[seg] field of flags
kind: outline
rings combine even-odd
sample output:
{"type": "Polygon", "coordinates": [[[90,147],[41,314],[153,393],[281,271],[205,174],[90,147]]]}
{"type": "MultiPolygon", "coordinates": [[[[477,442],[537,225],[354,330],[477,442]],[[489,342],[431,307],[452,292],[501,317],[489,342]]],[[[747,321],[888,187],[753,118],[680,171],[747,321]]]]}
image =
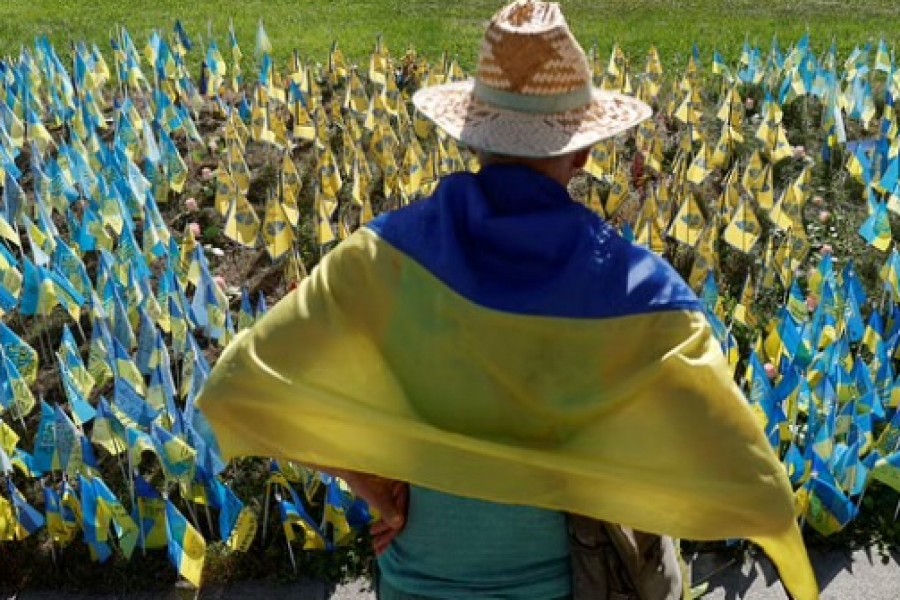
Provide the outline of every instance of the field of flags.
{"type": "MultiPolygon", "coordinates": [[[[55,553],[86,546],[93,560],[130,559],[164,549],[180,575],[199,587],[208,543],[221,542],[229,552],[248,552],[265,537],[280,536],[293,563],[295,550],[324,551],[352,542],[372,517],[341,481],[288,462],[269,461],[269,475],[253,497],[241,496],[195,401],[218,351],[278,299],[220,274],[223,253],[203,241],[196,222],[175,230],[173,222],[209,209],[220,233],[215,243],[249,259],[263,255],[286,288],[300,280],[324,252],[379,213],[424,198],[447,172],[478,168],[473,157],[415,113],[408,98],[416,88],[466,77],[458,63],[446,56],[430,63],[413,51],[394,57],[379,39],[367,63],[352,65],[335,45],[324,64],[298,57],[276,66],[262,23],[251,56],[245,57],[233,33],[199,48],[178,23],[171,32],[155,31],[140,46],[125,29],[116,30],[109,48],[81,43],[55,49],[45,38],[0,64],[0,489],[0,546],[40,535],[55,553]],[[208,195],[188,196],[206,179],[211,182],[208,195]]],[[[876,480],[900,492],[900,260],[890,222],[900,214],[900,140],[894,98],[900,96],[900,66],[883,40],[840,57],[834,47],[815,47],[808,35],[785,49],[747,44],[739,57],[703,56],[695,46],[682,73],[666,73],[654,48],[639,69],[615,46],[607,58],[591,51],[597,85],[638,95],[656,108],[654,117],[635,131],[593,149],[579,198],[636,242],[674,259],[700,295],[735,375],[796,487],[798,520],[828,536],[855,520],[869,485],[876,480]],[[865,278],[816,233],[833,218],[823,207],[833,201],[814,193],[814,179],[848,177],[852,203],[863,215],[860,228],[839,233],[862,238],[879,261],[878,277],[865,278]],[[804,120],[806,147],[792,144],[798,113],[804,120]],[[774,312],[761,310],[763,296],[782,298],[774,312]],[[725,260],[740,262],[739,277],[723,271],[725,260]]]]}

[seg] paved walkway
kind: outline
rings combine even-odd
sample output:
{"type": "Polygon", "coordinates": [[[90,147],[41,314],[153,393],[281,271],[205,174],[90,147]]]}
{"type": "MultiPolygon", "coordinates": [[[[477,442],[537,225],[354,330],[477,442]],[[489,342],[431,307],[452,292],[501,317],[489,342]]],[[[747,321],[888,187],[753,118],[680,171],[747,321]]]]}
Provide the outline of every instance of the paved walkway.
{"type": "MultiPolygon", "coordinates": [[[[884,564],[876,549],[851,552],[822,552],[811,550],[810,555],[820,587],[822,600],[900,600],[900,555],[894,554],[884,564]]],[[[730,564],[718,555],[700,555],[692,561],[694,583],[708,579],[709,587],[705,600],[785,600],[787,596],[781,585],[774,567],[765,559],[744,564],[730,564]]]]}
{"type": "MultiPolygon", "coordinates": [[[[894,553],[884,564],[876,550],[853,552],[810,552],[822,591],[821,600],[900,600],[900,555],[894,553]]],[[[705,600],[783,600],[787,598],[771,565],[765,560],[738,564],[730,563],[719,555],[706,554],[691,557],[694,582],[707,581],[709,585],[705,600]]],[[[206,587],[199,595],[199,599],[214,600],[374,600],[374,595],[365,581],[356,581],[330,590],[320,582],[285,584],[266,582],[246,582],[225,587],[206,587]]],[[[0,595],[0,600],[116,600],[120,598],[132,600],[188,600],[196,597],[195,591],[176,588],[167,593],[114,595],[71,594],[55,591],[27,591],[14,595],[0,595]]]]}
{"type": "MultiPolygon", "coordinates": [[[[885,564],[875,549],[853,552],[819,552],[812,550],[810,554],[821,589],[821,600],[900,600],[900,555],[894,553],[885,564]]],[[[787,596],[780,583],[775,570],[767,560],[749,561],[745,564],[734,564],[715,554],[690,556],[695,584],[706,580],[709,585],[704,600],[786,600],[787,596]]],[[[354,582],[348,585],[338,587],[329,600],[374,600],[374,595],[369,590],[365,582],[354,582]]]]}

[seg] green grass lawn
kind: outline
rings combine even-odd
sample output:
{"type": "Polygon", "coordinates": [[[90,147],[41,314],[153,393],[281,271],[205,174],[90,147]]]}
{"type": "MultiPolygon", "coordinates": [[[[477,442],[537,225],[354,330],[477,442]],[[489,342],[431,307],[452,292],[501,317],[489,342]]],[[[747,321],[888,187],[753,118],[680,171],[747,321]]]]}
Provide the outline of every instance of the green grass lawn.
{"type": "MultiPolygon", "coordinates": [[[[458,56],[465,67],[472,67],[484,21],[504,2],[496,0],[161,0],[151,2],[111,0],[7,0],[0,4],[0,55],[17,54],[20,45],[32,43],[37,35],[48,34],[59,49],[70,41],[89,40],[108,50],[111,29],[117,24],[125,25],[141,48],[153,28],[170,29],[177,18],[183,22],[195,42],[207,43],[211,32],[224,50],[229,21],[233,20],[245,55],[252,55],[257,21],[263,18],[277,57],[284,59],[296,48],[305,56],[324,61],[331,43],[336,39],[350,58],[366,59],[379,32],[395,55],[412,42],[422,54],[433,58],[445,50],[458,56]]],[[[730,58],[736,58],[745,37],[767,48],[776,33],[784,48],[808,30],[813,36],[814,48],[820,50],[835,39],[842,53],[883,36],[892,43],[898,39],[900,14],[891,0],[764,1],[760,0],[608,0],[563,0],[562,5],[577,36],[586,47],[596,44],[604,56],[615,41],[642,67],[644,54],[651,44],[657,44],[664,62],[673,68],[683,63],[694,41],[699,44],[707,61],[714,47],[730,58]]]]}

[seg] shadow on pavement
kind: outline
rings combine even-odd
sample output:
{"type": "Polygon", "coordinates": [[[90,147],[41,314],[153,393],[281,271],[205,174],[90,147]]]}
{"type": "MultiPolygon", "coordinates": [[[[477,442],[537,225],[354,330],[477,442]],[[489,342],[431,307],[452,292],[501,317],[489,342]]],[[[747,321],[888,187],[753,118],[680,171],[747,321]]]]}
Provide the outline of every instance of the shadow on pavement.
{"type": "MultiPolygon", "coordinates": [[[[900,597],[900,554],[893,553],[883,557],[876,549],[868,548],[861,550],[810,550],[810,558],[820,587],[822,600],[895,600],[900,597]]],[[[706,581],[708,585],[707,594],[703,597],[709,600],[785,600],[787,596],[780,582],[776,569],[765,556],[746,557],[743,561],[719,554],[701,553],[687,557],[692,568],[692,579],[695,586],[706,581]]]]}
{"type": "MultiPolygon", "coordinates": [[[[243,582],[222,586],[208,586],[199,593],[179,586],[161,593],[98,594],[74,594],[61,590],[48,591],[30,590],[7,594],[0,588],[0,599],[13,598],[20,600],[172,600],[375,600],[368,581],[360,579],[334,588],[315,581],[289,583],[267,582],[243,582]]],[[[897,600],[900,596],[900,554],[894,553],[886,557],[886,564],[877,549],[850,551],[830,550],[826,552],[812,549],[810,555],[821,590],[821,600],[897,600]]],[[[707,581],[708,588],[703,600],[785,600],[787,596],[771,563],[763,556],[734,559],[726,554],[698,553],[686,557],[691,565],[694,585],[707,581]]]]}

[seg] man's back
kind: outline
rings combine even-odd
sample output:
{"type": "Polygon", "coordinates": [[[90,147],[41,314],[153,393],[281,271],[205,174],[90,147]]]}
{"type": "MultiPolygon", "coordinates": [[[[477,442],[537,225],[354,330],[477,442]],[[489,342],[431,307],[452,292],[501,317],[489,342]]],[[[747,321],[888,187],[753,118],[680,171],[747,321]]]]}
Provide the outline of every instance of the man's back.
{"type": "MultiPolygon", "coordinates": [[[[448,286],[428,294],[416,289],[420,318],[405,312],[405,318],[424,330],[445,331],[467,327],[452,312],[439,310],[441,304],[462,300],[498,312],[571,319],[617,316],[631,308],[662,302],[670,310],[675,301],[694,307],[693,294],[673,278],[664,278],[669,268],[619,238],[604,222],[574,202],[560,184],[524,166],[490,166],[478,174],[459,174],[443,182],[435,197],[375,221],[372,229],[448,286]],[[632,261],[641,269],[637,274],[626,268],[632,261]]],[[[407,526],[380,559],[384,598],[564,598],[569,596],[571,585],[565,515],[554,511],[473,500],[412,485],[407,526]]],[[[548,428],[541,408],[516,404],[514,390],[503,390],[502,376],[491,383],[494,398],[459,395],[434,404],[433,396],[446,396],[445,390],[428,387],[434,382],[406,380],[408,394],[431,424],[452,431],[480,432],[484,437],[549,447],[566,442],[564,433],[556,426],[548,428]],[[510,397],[508,403],[496,403],[496,395],[510,397]]],[[[441,348],[432,355],[439,360],[459,361],[460,373],[499,373],[505,368],[501,354],[486,352],[479,342],[486,339],[501,343],[506,339],[502,325],[492,332],[489,325],[470,335],[451,338],[477,340],[471,348],[441,348]],[[485,368],[472,369],[461,365],[467,358],[485,368]]],[[[515,348],[533,356],[535,386],[543,373],[559,373],[552,365],[556,340],[536,338],[533,348],[515,348]]],[[[430,373],[428,348],[409,354],[422,363],[418,368],[398,365],[397,373],[430,373]]],[[[592,358],[585,356],[582,367],[588,372],[592,358]]],[[[437,344],[440,335],[421,338],[437,344]]]]}
{"type": "Polygon", "coordinates": [[[461,173],[444,180],[432,198],[375,220],[369,229],[406,258],[397,277],[404,283],[392,290],[395,316],[380,334],[398,343],[389,345],[388,362],[412,407],[423,420],[443,430],[463,433],[493,442],[551,447],[565,443],[584,417],[601,407],[603,392],[632,375],[624,365],[616,371],[610,369],[640,350],[625,339],[604,339],[631,326],[621,318],[655,312],[699,309],[697,298],[667,264],[647,250],[628,243],[593,213],[571,199],[564,186],[525,166],[489,166],[477,174],[461,173]]]}
{"type": "Polygon", "coordinates": [[[567,598],[570,594],[571,580],[565,518],[561,513],[528,507],[497,504],[443,493],[412,485],[406,527],[379,559],[382,581],[381,593],[383,600],[400,600],[418,596],[429,598],[509,598],[543,600],[567,598]]]}

